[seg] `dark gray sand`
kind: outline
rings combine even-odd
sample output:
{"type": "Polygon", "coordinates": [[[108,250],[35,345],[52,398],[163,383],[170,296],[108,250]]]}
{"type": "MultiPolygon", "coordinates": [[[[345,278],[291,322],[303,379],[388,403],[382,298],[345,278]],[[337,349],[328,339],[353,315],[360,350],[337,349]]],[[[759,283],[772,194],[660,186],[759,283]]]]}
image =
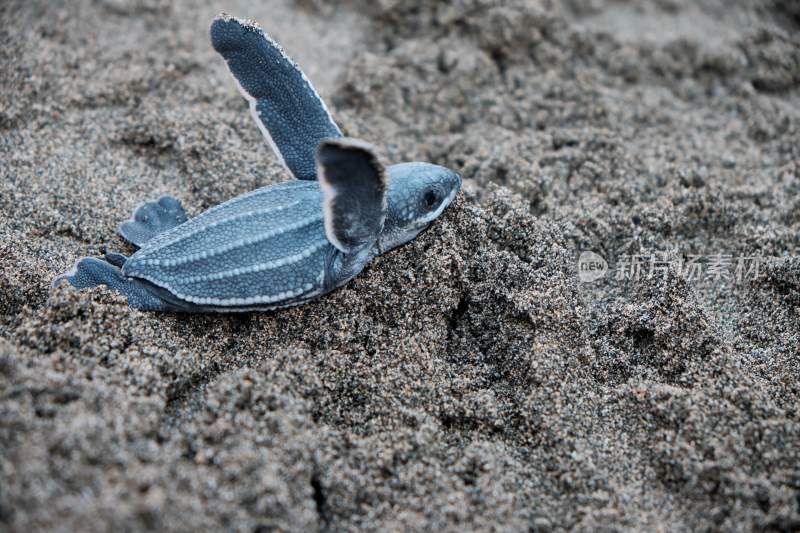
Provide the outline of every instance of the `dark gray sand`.
{"type": "Polygon", "coordinates": [[[800,10],[793,0],[520,1],[483,0],[346,2],[335,8],[317,0],[278,3],[96,0],[54,1],[4,0],[0,5],[0,530],[423,530],[797,530],[800,522],[800,10]],[[254,124],[206,33],[210,20],[220,10],[258,19],[306,69],[347,134],[369,139],[389,161],[422,159],[453,167],[465,177],[465,194],[432,228],[408,246],[379,258],[348,286],[310,305],[274,313],[237,316],[183,316],[137,313],[109,291],[48,290],[49,281],[83,255],[99,255],[102,248],[132,252],[114,231],[141,201],[172,193],[194,213],[253,188],[287,179],[254,124]],[[578,281],[577,258],[581,250],[595,250],[616,270],[622,256],[660,251],[675,259],[714,254],[777,258],[751,279],[738,283],[695,283],[673,267],[651,279],[578,281]]]}

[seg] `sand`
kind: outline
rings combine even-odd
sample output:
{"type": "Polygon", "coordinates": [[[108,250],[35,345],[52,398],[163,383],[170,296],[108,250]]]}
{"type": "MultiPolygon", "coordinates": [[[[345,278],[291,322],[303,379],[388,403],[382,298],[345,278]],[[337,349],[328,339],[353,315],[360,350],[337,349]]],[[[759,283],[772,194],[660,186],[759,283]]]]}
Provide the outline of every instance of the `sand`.
{"type": "Polygon", "coordinates": [[[791,0],[520,1],[481,0],[345,2],[223,2],[84,0],[65,2],[5,0],[0,9],[0,529],[12,531],[203,530],[295,531],[386,530],[448,531],[653,530],[797,530],[800,523],[800,9],[791,0]],[[309,305],[272,313],[229,317],[138,313],[108,290],[49,289],[49,282],[81,256],[132,250],[114,231],[140,202],[171,193],[193,214],[254,188],[288,179],[257,130],[206,33],[211,18],[221,10],[258,20],[309,73],[346,134],[373,141],[386,161],[425,160],[455,168],[465,179],[464,193],[439,221],[412,243],[377,259],[349,285],[309,305]],[[678,265],[693,257],[766,258],[759,273],[742,280],[690,279],[678,265]],[[667,265],[651,275],[616,280],[628,257],[658,253],[667,265]],[[608,263],[609,272],[596,282],[580,281],[577,257],[590,249],[608,263]]]}

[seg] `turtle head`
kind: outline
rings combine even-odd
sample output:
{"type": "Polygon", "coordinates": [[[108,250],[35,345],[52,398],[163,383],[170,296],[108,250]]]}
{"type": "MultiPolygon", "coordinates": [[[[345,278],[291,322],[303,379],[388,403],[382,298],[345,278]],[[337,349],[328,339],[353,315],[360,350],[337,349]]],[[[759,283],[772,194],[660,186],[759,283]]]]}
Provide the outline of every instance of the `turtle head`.
{"type": "Polygon", "coordinates": [[[406,243],[413,239],[433,222],[455,198],[461,187],[461,177],[455,172],[444,167],[422,162],[412,162],[388,166],[389,184],[386,196],[387,210],[384,226],[378,241],[379,253],[383,253],[391,249],[406,243]]]}

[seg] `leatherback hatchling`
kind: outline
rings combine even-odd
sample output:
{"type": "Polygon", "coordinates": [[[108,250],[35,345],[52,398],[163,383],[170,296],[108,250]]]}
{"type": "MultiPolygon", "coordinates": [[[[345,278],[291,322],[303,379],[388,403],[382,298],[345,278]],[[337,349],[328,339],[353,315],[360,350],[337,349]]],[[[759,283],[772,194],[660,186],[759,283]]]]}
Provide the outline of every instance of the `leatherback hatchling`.
{"type": "Polygon", "coordinates": [[[265,310],[305,303],[340,286],[358,274],[372,258],[417,237],[452,202],[461,186],[461,176],[446,168],[422,162],[401,163],[384,168],[368,143],[343,137],[326,106],[302,71],[256,23],[221,14],[213,22],[209,31],[213,48],[223,56],[244,97],[248,100],[253,118],[280,160],[297,180],[262,188],[229,200],[189,220],[179,201],[168,196],[139,206],[131,220],[120,225],[121,236],[140,248],[131,257],[110,253],[103,259],[87,257],[79,260],[74,269],[56,278],[54,285],[65,279],[78,289],[104,285],[126,296],[130,305],[141,310],[203,312],[265,310]]]}

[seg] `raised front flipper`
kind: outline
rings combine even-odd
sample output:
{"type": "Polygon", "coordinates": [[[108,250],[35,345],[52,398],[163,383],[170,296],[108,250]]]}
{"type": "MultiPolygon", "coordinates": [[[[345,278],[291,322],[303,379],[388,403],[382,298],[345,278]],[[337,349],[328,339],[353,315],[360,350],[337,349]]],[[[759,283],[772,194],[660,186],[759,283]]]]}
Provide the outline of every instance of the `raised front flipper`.
{"type": "Polygon", "coordinates": [[[144,203],[136,209],[132,219],[121,224],[118,232],[128,241],[140,247],[157,235],[186,222],[187,215],[179,200],[165,195],[157,201],[144,203]]]}
{"type": "Polygon", "coordinates": [[[212,23],[210,31],[211,42],[215,50],[223,56],[244,97],[249,101],[251,112],[260,129],[283,164],[299,179],[316,180],[315,150],[322,139],[341,137],[341,133],[324,103],[298,65],[287,56],[278,44],[274,41],[254,22],[240,20],[222,13],[212,23]]]}
{"type": "Polygon", "coordinates": [[[385,194],[388,182],[386,171],[369,145],[361,141],[342,138],[325,140],[320,145],[317,155],[320,172],[319,179],[324,195],[324,217],[326,236],[335,247],[346,253],[352,253],[372,244],[378,239],[383,228],[386,210],[385,194]]]}

